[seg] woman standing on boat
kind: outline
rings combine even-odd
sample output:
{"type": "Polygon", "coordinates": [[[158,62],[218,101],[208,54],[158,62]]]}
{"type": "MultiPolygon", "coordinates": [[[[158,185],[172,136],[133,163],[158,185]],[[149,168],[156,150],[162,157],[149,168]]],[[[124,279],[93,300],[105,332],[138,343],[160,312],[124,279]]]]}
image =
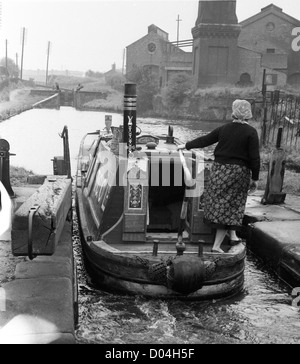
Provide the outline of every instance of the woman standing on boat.
{"type": "Polygon", "coordinates": [[[236,244],[240,241],[235,232],[242,227],[242,222],[244,215],[248,191],[254,192],[257,188],[257,182],[259,178],[260,165],[259,142],[258,134],[255,128],[248,124],[248,120],[252,118],[251,106],[249,102],[245,100],[234,100],[232,107],[232,112],[233,122],[229,123],[217,128],[208,134],[178,146],[178,150],[197,148],[203,148],[213,144],[218,143],[214,152],[214,161],[211,172],[209,181],[204,194],[204,222],[216,229],[216,234],[212,252],[224,253],[220,246],[229,231],[231,246],[236,244]]]}

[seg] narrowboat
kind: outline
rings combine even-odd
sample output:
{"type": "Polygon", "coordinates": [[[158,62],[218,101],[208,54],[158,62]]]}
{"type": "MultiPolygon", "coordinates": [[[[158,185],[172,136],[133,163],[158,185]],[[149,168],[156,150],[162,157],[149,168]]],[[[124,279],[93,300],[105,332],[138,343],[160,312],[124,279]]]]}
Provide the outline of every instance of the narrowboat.
{"type": "Polygon", "coordinates": [[[203,223],[203,196],[208,175],[210,162],[206,161],[202,150],[178,151],[177,146],[182,142],[174,136],[173,128],[169,126],[166,134],[160,135],[143,133],[136,124],[136,84],[127,83],[125,87],[123,124],[119,126],[109,126],[104,130],[87,133],[82,139],[79,150],[75,185],[76,207],[83,254],[86,269],[95,285],[104,290],[119,293],[165,299],[169,298],[202,300],[223,298],[235,295],[243,289],[246,249],[243,243],[233,246],[223,242],[224,254],[211,252],[215,232],[203,223]]]}

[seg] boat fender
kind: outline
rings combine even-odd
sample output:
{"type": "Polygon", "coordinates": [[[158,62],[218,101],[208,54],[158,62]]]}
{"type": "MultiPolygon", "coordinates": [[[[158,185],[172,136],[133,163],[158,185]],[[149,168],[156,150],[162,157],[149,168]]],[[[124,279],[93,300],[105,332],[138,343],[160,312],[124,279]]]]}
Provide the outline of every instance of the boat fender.
{"type": "Polygon", "coordinates": [[[174,259],[168,267],[168,286],[173,290],[180,293],[184,294],[188,294],[196,291],[202,288],[206,277],[206,268],[204,262],[201,258],[190,257],[186,256],[179,256],[174,259]]]}
{"type": "Polygon", "coordinates": [[[150,262],[148,261],[148,272],[149,278],[157,283],[161,284],[165,286],[168,286],[168,281],[167,276],[168,268],[170,263],[171,262],[162,260],[161,262],[153,264],[149,264],[150,262]]]}
{"type": "Polygon", "coordinates": [[[184,256],[169,257],[168,261],[163,260],[152,265],[149,260],[138,256],[135,257],[141,264],[147,268],[149,277],[152,281],[165,286],[177,292],[184,294],[188,294],[196,291],[202,288],[204,281],[210,278],[216,269],[217,262],[211,262],[204,261],[200,258],[184,256]]]}

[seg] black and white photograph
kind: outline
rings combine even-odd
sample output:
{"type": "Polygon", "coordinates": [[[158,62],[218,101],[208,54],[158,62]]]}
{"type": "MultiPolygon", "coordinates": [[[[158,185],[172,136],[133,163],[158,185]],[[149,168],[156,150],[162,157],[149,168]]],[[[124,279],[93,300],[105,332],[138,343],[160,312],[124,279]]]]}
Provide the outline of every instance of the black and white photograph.
{"type": "Polygon", "coordinates": [[[67,0],[2,0],[0,4],[0,344],[46,344],[99,345],[98,360],[124,359],[129,361],[169,359],[202,360],[202,345],[215,344],[300,344],[300,4],[294,0],[67,0]]]}

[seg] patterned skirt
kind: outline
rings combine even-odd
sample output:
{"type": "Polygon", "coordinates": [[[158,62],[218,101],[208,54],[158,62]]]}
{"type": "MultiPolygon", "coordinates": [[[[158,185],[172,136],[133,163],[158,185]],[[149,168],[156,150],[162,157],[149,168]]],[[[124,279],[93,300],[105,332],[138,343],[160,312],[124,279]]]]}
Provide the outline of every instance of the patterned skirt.
{"type": "Polygon", "coordinates": [[[214,162],[210,174],[209,180],[204,192],[204,222],[210,225],[214,228],[233,230],[241,228],[244,215],[251,175],[250,170],[246,167],[237,165],[225,164],[221,164],[214,162]]]}

